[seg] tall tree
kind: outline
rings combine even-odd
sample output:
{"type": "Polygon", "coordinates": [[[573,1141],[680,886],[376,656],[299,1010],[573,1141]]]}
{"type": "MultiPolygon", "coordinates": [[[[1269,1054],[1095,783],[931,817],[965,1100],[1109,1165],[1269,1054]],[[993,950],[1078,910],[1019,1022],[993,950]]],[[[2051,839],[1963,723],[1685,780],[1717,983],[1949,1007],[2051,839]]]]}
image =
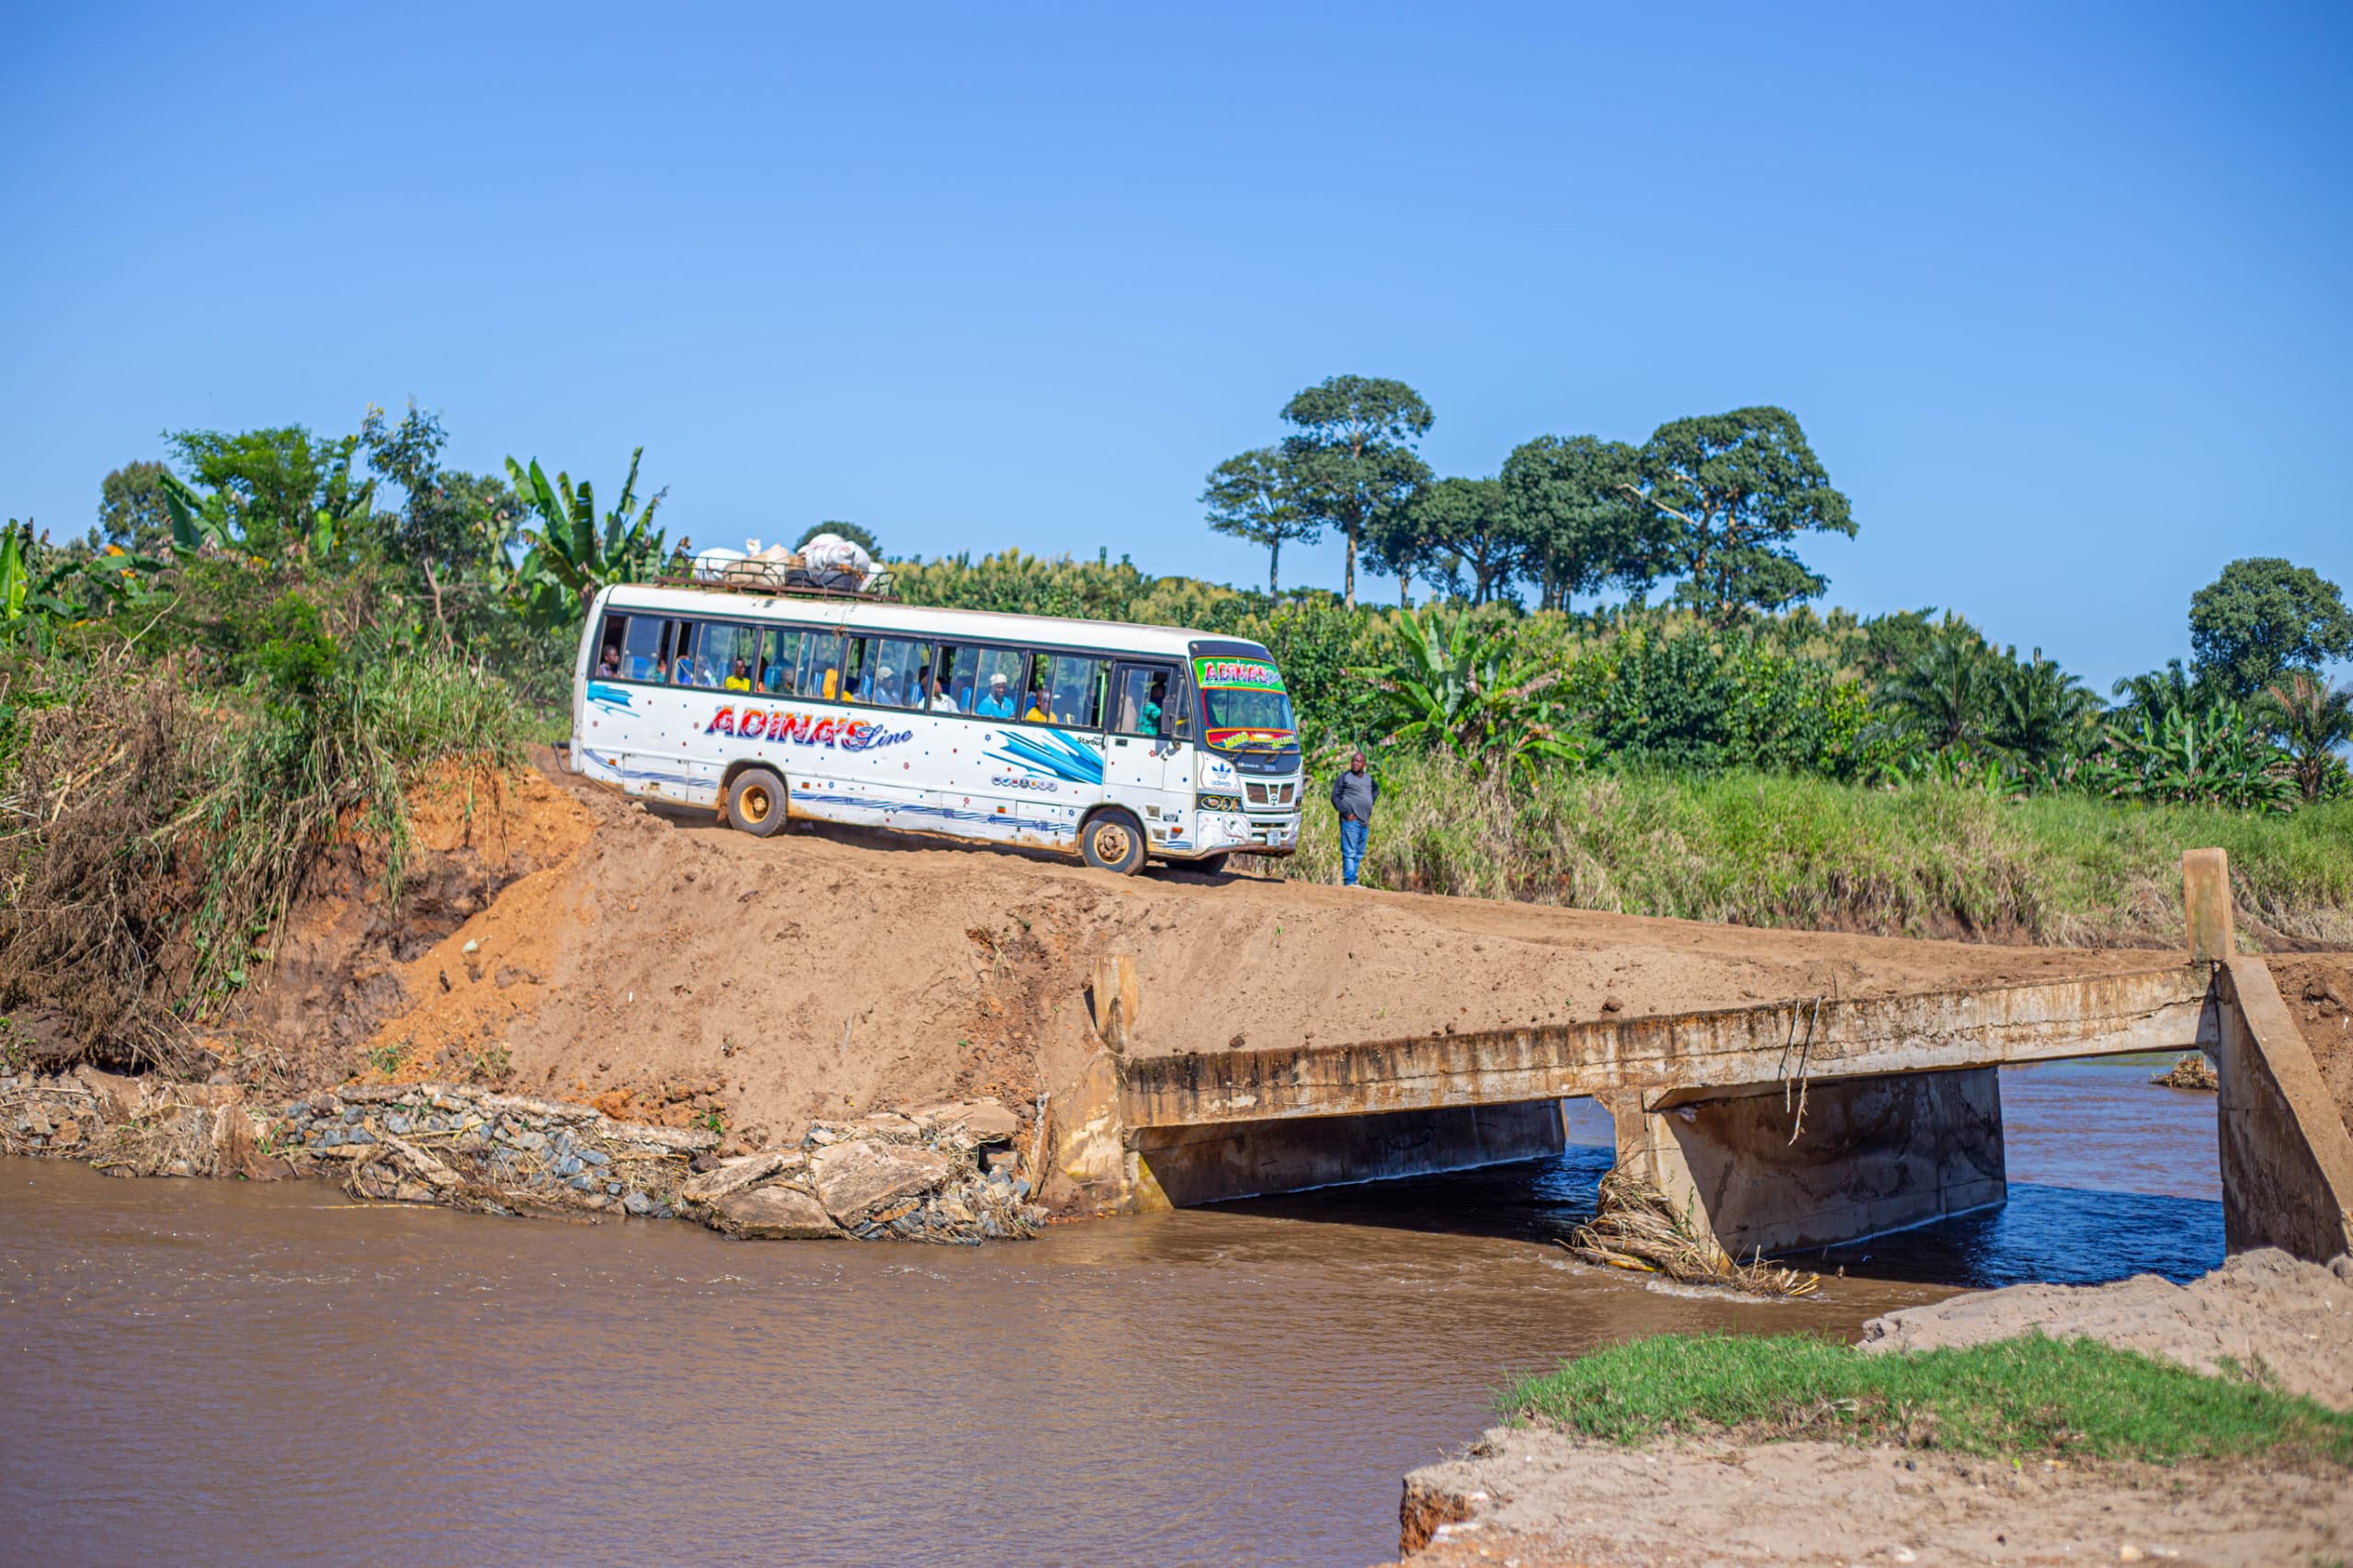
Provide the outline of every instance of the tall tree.
{"type": "Polygon", "coordinates": [[[231,434],[190,430],[165,437],[187,467],[192,483],[178,488],[165,475],[166,497],[205,487],[192,522],[207,540],[267,558],[291,548],[309,549],[314,555],[333,548],[372,507],[373,482],[359,480],[353,471],[359,436],[315,439],[304,426],[291,426],[231,434]]]}
{"type": "Polygon", "coordinates": [[[1564,437],[1543,436],[1522,444],[1506,458],[1500,475],[1502,492],[1524,553],[1523,569],[1538,584],[1540,609],[1566,609],[1573,593],[1594,591],[1613,583],[1639,591],[1657,577],[1663,562],[1668,518],[1629,493],[1640,474],[1634,447],[1589,436],[1564,437]]]}
{"type": "Polygon", "coordinates": [[[389,515],[386,537],[394,555],[415,565],[425,578],[446,642],[449,635],[443,589],[454,577],[482,566],[493,567],[493,578],[504,581],[505,552],[522,515],[522,503],[502,480],[441,468],[438,458],[447,437],[437,415],[419,410],[413,398],[398,426],[388,425],[383,410],[371,404],[363,419],[361,437],[372,472],[402,491],[401,509],[389,515]]]}
{"type": "Polygon", "coordinates": [[[1298,432],[1284,442],[1282,451],[1296,502],[1314,523],[1336,528],[1347,540],[1344,588],[1345,603],[1354,607],[1356,565],[1361,541],[1375,523],[1404,508],[1429,481],[1431,472],[1412,447],[1434,424],[1434,415],[1419,393],[1401,381],[1342,375],[1299,392],[1284,407],[1281,417],[1298,432]]]}
{"type": "Polygon", "coordinates": [[[1449,477],[1430,483],[1402,509],[1376,521],[1369,541],[1373,562],[1405,578],[1416,571],[1440,594],[1468,597],[1473,605],[1484,604],[1507,587],[1519,570],[1521,549],[1502,484],[1497,480],[1449,477]]]}
{"type": "Polygon", "coordinates": [[[1267,548],[1269,554],[1269,594],[1279,593],[1279,556],[1284,542],[1315,543],[1321,537],[1321,525],[1303,512],[1293,495],[1290,472],[1279,449],[1264,448],[1246,451],[1226,460],[1211,472],[1201,497],[1211,529],[1267,548]]]}
{"type": "Polygon", "coordinates": [[[1794,416],[1780,408],[1763,406],[1670,422],[1655,431],[1639,453],[1639,480],[1625,489],[1673,521],[1665,560],[1683,580],[1677,596],[1721,622],[1751,607],[1769,611],[1823,592],[1828,581],[1800,562],[1790,542],[1804,532],[1857,533],[1847,497],[1832,486],[1794,416]]]}
{"type": "Polygon", "coordinates": [[[154,555],[169,551],[171,524],[164,481],[167,471],[161,462],[142,460],[130,462],[108,473],[102,482],[97,536],[91,541],[94,548],[110,543],[131,552],[154,555]]]}
{"type": "Polygon", "coordinates": [[[2194,668],[2200,676],[2217,681],[2233,698],[2249,699],[2294,667],[2315,672],[2325,661],[2353,656],[2353,611],[2347,611],[2338,586],[2312,570],[2279,558],[2249,558],[2230,562],[2216,580],[2192,596],[2189,618],[2194,668]]]}

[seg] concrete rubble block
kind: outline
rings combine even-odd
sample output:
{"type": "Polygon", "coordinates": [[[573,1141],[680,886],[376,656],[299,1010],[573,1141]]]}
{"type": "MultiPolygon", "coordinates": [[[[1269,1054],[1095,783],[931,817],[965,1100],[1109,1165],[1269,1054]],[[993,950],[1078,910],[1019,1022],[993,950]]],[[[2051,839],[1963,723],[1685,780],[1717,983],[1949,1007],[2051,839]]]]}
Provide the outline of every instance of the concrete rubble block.
{"type": "Polygon", "coordinates": [[[671,1129],[641,1124],[611,1122],[600,1117],[594,1134],[668,1152],[693,1154],[716,1149],[722,1141],[720,1135],[705,1128],[671,1129]]]}
{"type": "Polygon", "coordinates": [[[722,1162],[718,1167],[689,1179],[681,1195],[689,1202],[709,1204],[776,1176],[803,1170],[807,1165],[807,1155],[798,1149],[771,1151],[722,1162]]]}
{"type": "Polygon", "coordinates": [[[479,1103],[487,1114],[513,1116],[518,1119],[546,1121],[580,1121],[602,1119],[601,1114],[592,1108],[544,1100],[528,1096],[485,1094],[479,1103]]]}
{"type": "Polygon", "coordinates": [[[835,1144],[817,1151],[811,1160],[812,1181],[827,1211],[845,1226],[854,1225],[879,1209],[929,1192],[946,1183],[953,1173],[955,1163],[945,1153],[925,1148],[861,1142],[835,1144]]]}
{"type": "Polygon", "coordinates": [[[821,1129],[831,1135],[824,1142],[878,1141],[897,1143],[922,1143],[926,1130],[909,1117],[890,1111],[881,1111],[851,1120],[814,1124],[813,1132],[821,1129]]]}
{"type": "Polygon", "coordinates": [[[1021,1129],[1017,1116],[995,1097],[972,1100],[943,1103],[917,1109],[907,1113],[915,1122],[938,1129],[957,1128],[968,1134],[975,1142],[997,1142],[1015,1138],[1021,1129]]]}
{"type": "Polygon", "coordinates": [[[110,1123],[130,1122],[142,1113],[148,1099],[148,1084],[142,1079],[107,1073],[85,1064],[75,1068],[75,1074],[92,1093],[105,1119],[110,1123]]]}
{"type": "Polygon", "coordinates": [[[794,1187],[777,1184],[730,1192],[711,1206],[716,1226],[731,1234],[748,1239],[823,1239],[838,1237],[842,1234],[817,1197],[794,1187]]]}

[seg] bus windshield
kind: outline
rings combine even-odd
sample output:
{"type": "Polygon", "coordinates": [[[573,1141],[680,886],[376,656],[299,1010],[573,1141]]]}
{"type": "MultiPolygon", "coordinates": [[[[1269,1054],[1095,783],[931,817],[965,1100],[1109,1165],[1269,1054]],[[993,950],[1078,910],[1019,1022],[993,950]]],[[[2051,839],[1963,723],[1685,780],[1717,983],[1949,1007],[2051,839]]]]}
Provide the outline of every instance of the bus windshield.
{"type": "Polygon", "coordinates": [[[1297,744],[1296,726],[1292,707],[1276,666],[1267,660],[1226,656],[1196,657],[1195,676],[1203,701],[1203,739],[1211,747],[1226,750],[1281,749],[1297,744]]]}

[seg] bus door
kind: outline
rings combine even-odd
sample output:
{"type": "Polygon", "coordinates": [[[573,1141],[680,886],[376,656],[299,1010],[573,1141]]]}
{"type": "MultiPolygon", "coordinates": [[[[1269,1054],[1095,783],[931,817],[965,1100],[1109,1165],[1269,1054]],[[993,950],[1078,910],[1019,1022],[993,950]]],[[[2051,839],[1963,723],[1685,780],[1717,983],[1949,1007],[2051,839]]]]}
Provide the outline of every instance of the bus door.
{"type": "Polygon", "coordinates": [[[1109,713],[1106,716],[1105,797],[1135,812],[1144,824],[1148,844],[1156,848],[1186,849],[1193,846],[1188,829],[1193,788],[1189,715],[1186,709],[1180,672],[1175,663],[1120,661],[1114,666],[1109,713]]]}

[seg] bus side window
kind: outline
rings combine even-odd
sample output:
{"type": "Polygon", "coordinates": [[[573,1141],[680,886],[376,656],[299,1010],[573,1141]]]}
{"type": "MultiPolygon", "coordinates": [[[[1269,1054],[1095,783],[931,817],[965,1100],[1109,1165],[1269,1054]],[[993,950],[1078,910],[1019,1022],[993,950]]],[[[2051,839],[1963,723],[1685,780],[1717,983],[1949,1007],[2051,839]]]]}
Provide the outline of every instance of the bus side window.
{"type": "Polygon", "coordinates": [[[1164,715],[1171,721],[1169,733],[1175,734],[1172,690],[1176,685],[1175,672],[1164,666],[1122,664],[1118,667],[1112,727],[1117,733],[1159,739],[1164,715]]]}
{"type": "Polygon", "coordinates": [[[843,639],[840,633],[811,631],[801,633],[796,691],[802,698],[831,699],[837,698],[843,654],[843,639]]]}
{"type": "Polygon", "coordinates": [[[1040,655],[1040,665],[1051,664],[1049,710],[1055,722],[1067,727],[1097,728],[1101,725],[1108,671],[1106,660],[1082,655],[1040,655]]]}
{"type": "Polygon", "coordinates": [[[867,638],[866,666],[860,687],[860,698],[878,706],[904,708],[921,706],[916,687],[928,678],[931,654],[928,644],[915,640],[892,637],[867,638]]]}
{"type": "Polygon", "coordinates": [[[706,626],[698,656],[698,684],[715,685],[721,688],[745,691],[756,690],[759,629],[737,623],[712,623],[706,626]]]}
{"type": "Polygon", "coordinates": [[[667,663],[669,683],[675,686],[698,685],[696,646],[700,624],[693,621],[680,620],[672,622],[673,634],[670,640],[667,663]]]}
{"type": "Polygon", "coordinates": [[[620,677],[625,673],[625,649],[629,617],[620,613],[608,613],[599,639],[599,650],[592,667],[595,676],[605,678],[620,677]]]}
{"type": "Polygon", "coordinates": [[[915,693],[915,706],[926,713],[962,713],[968,706],[955,699],[955,664],[972,652],[969,647],[959,647],[953,642],[935,642],[932,646],[932,665],[920,691],[915,693]]]}
{"type": "Polygon", "coordinates": [[[958,696],[961,711],[982,718],[1016,719],[1023,712],[1027,690],[1024,679],[1025,656],[1017,651],[1001,648],[963,649],[957,666],[958,696]]]}
{"type": "Polygon", "coordinates": [[[760,688],[772,694],[793,695],[797,689],[796,679],[801,633],[798,629],[772,629],[766,631],[763,641],[759,677],[760,688]]]}
{"type": "Polygon", "coordinates": [[[871,676],[868,645],[871,640],[864,637],[852,637],[847,640],[840,668],[838,689],[832,694],[846,702],[866,701],[866,689],[871,676]]]}
{"type": "Polygon", "coordinates": [[[621,677],[631,680],[658,680],[665,677],[666,664],[658,672],[656,667],[663,660],[669,623],[658,617],[633,615],[628,618],[620,673],[621,677]]]}

